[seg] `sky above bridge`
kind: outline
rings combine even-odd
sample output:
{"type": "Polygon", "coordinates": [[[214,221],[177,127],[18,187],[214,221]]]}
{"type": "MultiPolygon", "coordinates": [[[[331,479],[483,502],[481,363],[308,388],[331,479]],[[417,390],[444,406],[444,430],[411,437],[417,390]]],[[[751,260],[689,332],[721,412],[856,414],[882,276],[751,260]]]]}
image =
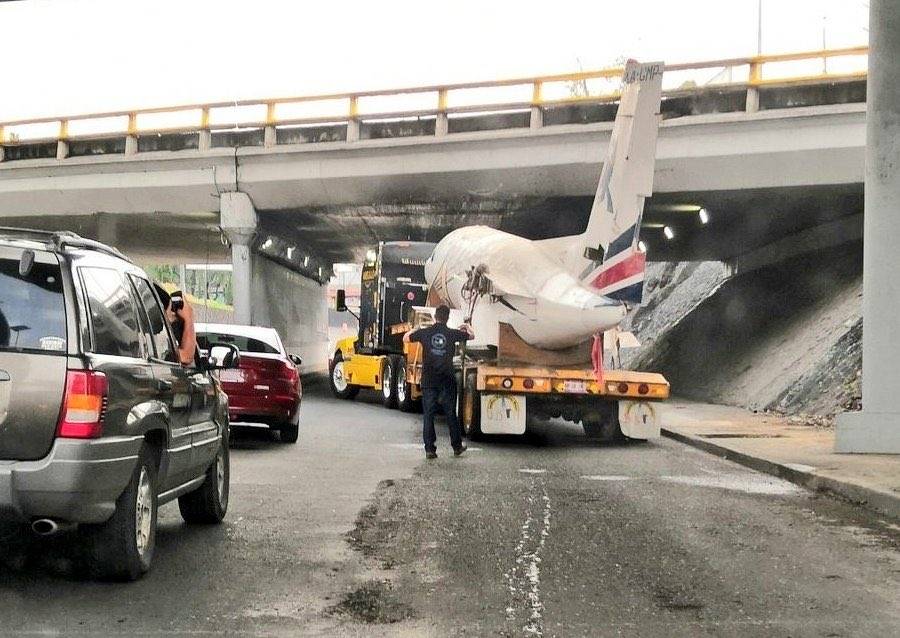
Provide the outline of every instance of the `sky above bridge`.
{"type": "MultiPolygon", "coordinates": [[[[235,99],[273,97],[535,75],[612,66],[625,57],[676,62],[751,55],[757,51],[758,0],[619,0],[532,2],[521,0],[458,0],[454,3],[423,1],[316,2],[197,0],[35,0],[0,3],[0,21],[4,32],[1,121],[28,118],[235,99]]],[[[862,0],[762,0],[762,52],[767,53],[813,50],[833,48],[867,43],[868,3],[862,0]]]]}

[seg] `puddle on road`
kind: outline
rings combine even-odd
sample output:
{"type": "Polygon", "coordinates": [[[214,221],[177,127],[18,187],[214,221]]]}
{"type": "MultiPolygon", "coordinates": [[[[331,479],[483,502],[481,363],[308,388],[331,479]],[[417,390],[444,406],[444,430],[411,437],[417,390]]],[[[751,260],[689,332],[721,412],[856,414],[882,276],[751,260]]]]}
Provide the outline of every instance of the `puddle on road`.
{"type": "Polygon", "coordinates": [[[692,486],[717,488],[754,494],[779,495],[785,495],[803,493],[803,489],[791,483],[773,477],[751,474],[741,474],[743,475],[697,476],[661,476],[661,480],[668,482],[692,486]]]}

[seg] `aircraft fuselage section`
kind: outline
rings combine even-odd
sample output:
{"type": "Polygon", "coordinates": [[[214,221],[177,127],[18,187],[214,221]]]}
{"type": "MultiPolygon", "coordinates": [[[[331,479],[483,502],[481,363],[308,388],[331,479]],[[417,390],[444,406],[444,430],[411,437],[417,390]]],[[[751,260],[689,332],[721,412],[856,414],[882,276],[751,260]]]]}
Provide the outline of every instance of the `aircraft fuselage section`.
{"type": "Polygon", "coordinates": [[[494,292],[479,299],[472,317],[478,343],[496,344],[498,322],[509,323],[527,343],[541,348],[560,349],[581,343],[593,335],[618,325],[627,312],[624,304],[597,294],[564,269],[562,262],[533,241],[488,227],[473,226],[456,229],[439,242],[425,266],[426,280],[439,298],[453,308],[467,310],[468,305],[463,292],[471,268],[483,266],[494,292]]]}

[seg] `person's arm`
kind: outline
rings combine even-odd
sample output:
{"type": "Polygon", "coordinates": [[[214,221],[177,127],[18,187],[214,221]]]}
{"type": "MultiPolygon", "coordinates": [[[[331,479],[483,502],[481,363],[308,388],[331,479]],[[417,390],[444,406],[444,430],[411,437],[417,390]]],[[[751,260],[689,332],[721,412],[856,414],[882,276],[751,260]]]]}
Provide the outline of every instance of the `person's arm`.
{"type": "Polygon", "coordinates": [[[402,341],[405,343],[409,343],[415,340],[413,337],[418,332],[418,328],[404,333],[402,341]]]}
{"type": "Polygon", "coordinates": [[[462,323],[459,328],[459,332],[465,335],[464,340],[474,339],[474,331],[470,324],[466,323],[462,323]]]}
{"type": "Polygon", "coordinates": [[[195,363],[197,344],[193,310],[189,303],[185,300],[183,307],[174,313],[183,321],[183,330],[181,340],[178,347],[178,357],[181,364],[185,366],[192,365],[195,363]]]}

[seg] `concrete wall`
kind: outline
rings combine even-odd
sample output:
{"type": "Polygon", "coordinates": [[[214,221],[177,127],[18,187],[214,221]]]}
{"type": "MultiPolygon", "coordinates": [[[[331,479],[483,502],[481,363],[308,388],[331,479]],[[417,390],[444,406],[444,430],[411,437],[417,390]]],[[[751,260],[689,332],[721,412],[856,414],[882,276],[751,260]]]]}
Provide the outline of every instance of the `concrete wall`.
{"type": "Polygon", "coordinates": [[[328,327],[326,287],[295,273],[272,261],[254,254],[252,270],[251,314],[253,325],[273,327],[279,331],[288,353],[299,355],[303,360],[302,372],[324,371],[327,365],[328,327]]]}

